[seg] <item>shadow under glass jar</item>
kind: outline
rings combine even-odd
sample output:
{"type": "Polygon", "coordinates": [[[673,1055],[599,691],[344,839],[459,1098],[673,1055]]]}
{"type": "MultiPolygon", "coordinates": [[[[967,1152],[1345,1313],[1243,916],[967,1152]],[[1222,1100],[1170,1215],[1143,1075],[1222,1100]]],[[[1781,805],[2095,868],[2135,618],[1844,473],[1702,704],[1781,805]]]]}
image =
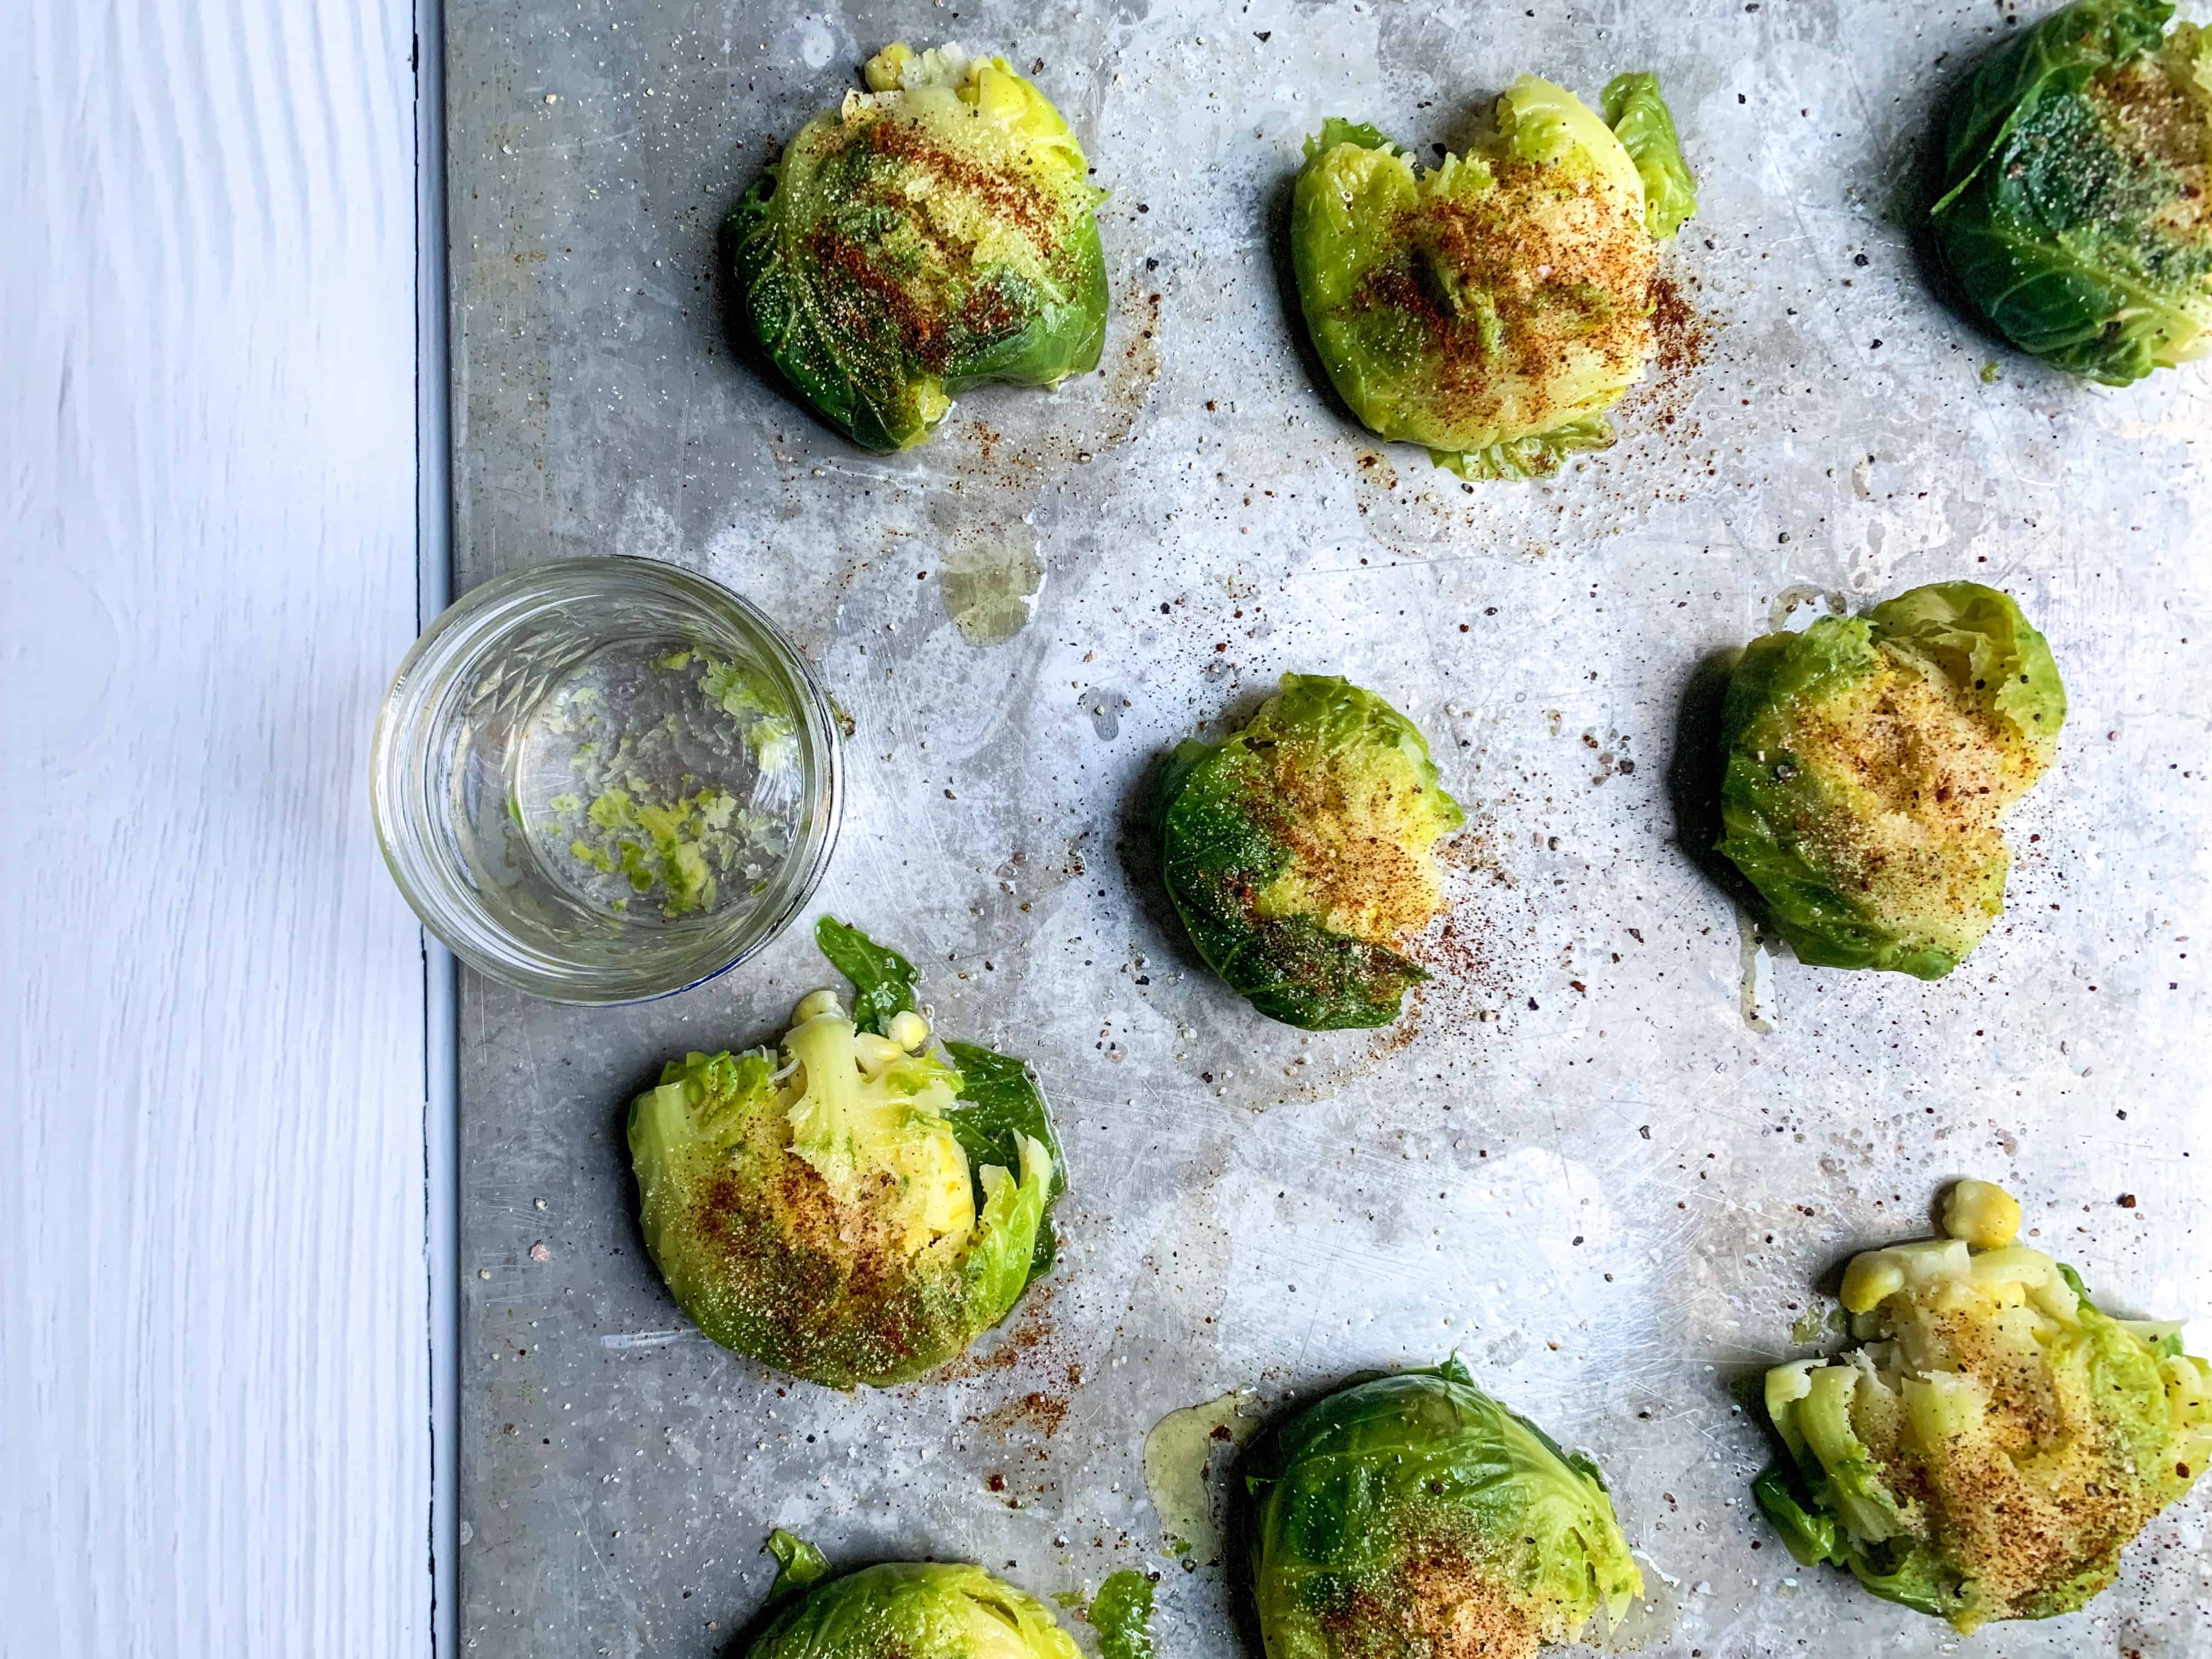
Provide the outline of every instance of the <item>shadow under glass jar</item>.
{"type": "Polygon", "coordinates": [[[816,890],[835,846],[843,793],[838,725],[827,697],[801,657],[758,609],[721,586],[673,567],[635,558],[593,558],[538,563],[477,586],[432,623],[403,662],[383,705],[374,748],[372,799],[380,842],[397,882],[426,926],[465,962],[493,978],[552,1000],[599,1005],[648,999],[691,987],[747,959],[781,932],[816,890]]]}

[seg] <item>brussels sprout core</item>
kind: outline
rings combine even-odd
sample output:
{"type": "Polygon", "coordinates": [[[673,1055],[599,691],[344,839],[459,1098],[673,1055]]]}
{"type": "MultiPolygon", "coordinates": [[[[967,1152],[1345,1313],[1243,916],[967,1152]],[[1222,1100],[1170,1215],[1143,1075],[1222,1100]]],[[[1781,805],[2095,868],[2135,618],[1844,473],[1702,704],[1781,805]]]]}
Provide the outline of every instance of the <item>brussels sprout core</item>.
{"type": "Polygon", "coordinates": [[[1616,1623],[1643,1586],[1600,1474],[1587,1457],[1565,1453],[1539,1430],[1484,1394],[1455,1358],[1440,1367],[1380,1376],[1333,1395],[1261,1440],[1251,1458],[1253,1585],[1267,1659],[1527,1659],[1546,1644],[1574,1640],[1597,1612],[1616,1623]]]}
{"type": "Polygon", "coordinates": [[[1555,468],[1564,453],[1612,441],[1602,412],[1641,376],[1655,346],[1650,288],[1656,273],[1656,240],[1669,236],[1695,205],[1668,113],[1650,76],[1620,76],[1606,94],[1618,131],[1561,87],[1524,75],[1498,100],[1494,133],[1428,171],[1373,128],[1331,118],[1308,144],[1292,199],[1291,251],[1302,309],[1331,380],[1358,419],[1381,436],[1425,444],[1435,462],[1469,477],[1526,476],[1555,468]]]}
{"type": "Polygon", "coordinates": [[[924,441],[963,390],[993,380],[1045,386],[1096,367],[1103,345],[1108,289],[1094,211],[1104,194],[1090,185],[1084,152],[1052,104],[1001,58],[971,58],[952,45],[917,54],[901,43],[884,49],[865,69],[870,93],[848,92],[841,108],[810,121],[731,215],[726,232],[734,251],[735,307],[770,357],[821,415],[869,450],[892,451],[924,441]]]}
{"type": "Polygon", "coordinates": [[[1431,850],[1435,841],[1461,826],[1465,814],[1442,788],[1422,734],[1385,701],[1338,678],[1289,674],[1243,730],[1218,747],[1188,741],[1177,750],[1163,783],[1164,874],[1169,891],[1205,961],[1266,1015],[1306,1029],[1376,1026],[1396,1018],[1404,989],[1425,976],[1398,948],[1443,908],[1441,875],[1431,850]]]}
{"type": "MultiPolygon", "coordinates": [[[[2092,1304],[2074,1273],[2038,1251],[2009,1243],[1981,1250],[1954,1237],[1893,1246],[1855,1257],[1844,1274],[1844,1300],[1863,1346],[1831,1361],[1798,1360],[1767,1373],[1765,1405],[1792,1460],[1755,1483],[1757,1501],[1800,1563],[1844,1565],[1875,1593],[1970,1630],[1990,1620],[2044,1617],[2075,1610],[2114,1579],[2121,1551],[2159,1510],[2190,1489],[2212,1450],[2212,1365],[2182,1353],[2174,1329],[2112,1320],[2092,1304]]],[[[1988,1183],[1960,1182],[1946,1226],[2002,1234],[2018,1223],[2017,1203],[1988,1183]]]]}
{"type": "Polygon", "coordinates": [[[2014,37],[1987,59],[1948,106],[1942,135],[1945,190],[1929,213],[1936,244],[1967,299],[2013,343],[2061,369],[2118,385],[2212,351],[2212,33],[2187,22],[2164,32],[2174,9],[2166,0],[2079,0],[2014,37]]]}
{"type": "Polygon", "coordinates": [[[769,1052],[687,1055],[632,1104],[628,1132],[647,1245],[677,1300],[712,1339],[771,1365],[834,1387],[897,1382],[933,1369],[1002,1318],[1053,1255],[1047,1212],[1060,1182],[1056,1146],[1042,1097],[1018,1060],[961,1044],[942,1055],[909,1052],[928,1042],[927,1024],[909,1009],[912,971],[902,959],[824,918],[863,975],[888,958],[908,976],[896,994],[879,979],[860,988],[871,1023],[892,1025],[910,1044],[859,1026],[833,993],[815,992],[802,1000],[778,1061],[769,1052]]]}
{"type": "Polygon", "coordinates": [[[1774,924],[1802,960],[1832,966],[1891,969],[1931,979],[1948,974],[1978,944],[2001,912],[2009,860],[2001,819],[2052,763],[2066,697],[2046,643],[2007,595],[1973,583],[1947,583],[1911,590],[1858,618],[1824,617],[1802,633],[1770,635],[1751,643],[1734,672],[1723,707],[1723,837],[1718,846],[1768,901],[1774,924]]]}

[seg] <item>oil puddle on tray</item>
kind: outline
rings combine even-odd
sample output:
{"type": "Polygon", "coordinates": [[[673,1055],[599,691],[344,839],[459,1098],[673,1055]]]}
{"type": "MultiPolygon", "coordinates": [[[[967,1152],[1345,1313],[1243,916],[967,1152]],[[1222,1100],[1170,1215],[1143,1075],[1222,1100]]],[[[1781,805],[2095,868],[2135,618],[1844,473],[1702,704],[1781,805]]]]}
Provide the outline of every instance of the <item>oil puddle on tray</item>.
{"type": "Polygon", "coordinates": [[[1261,1426],[1258,1396],[1251,1390],[1236,1390],[1202,1403],[1175,1411],[1160,1419],[1147,1434],[1144,1454],[1144,1476],[1162,1531],[1165,1553],[1205,1566],[1218,1562],[1224,1547],[1225,1509],[1218,1483],[1224,1479],[1235,1449],[1248,1442],[1261,1426]]]}
{"type": "Polygon", "coordinates": [[[1046,567],[1034,532],[1024,526],[1012,526],[1004,531],[965,537],[943,550],[939,575],[941,592],[947,614],[969,645],[995,645],[1014,637],[1030,620],[1044,584],[1046,567]]]}

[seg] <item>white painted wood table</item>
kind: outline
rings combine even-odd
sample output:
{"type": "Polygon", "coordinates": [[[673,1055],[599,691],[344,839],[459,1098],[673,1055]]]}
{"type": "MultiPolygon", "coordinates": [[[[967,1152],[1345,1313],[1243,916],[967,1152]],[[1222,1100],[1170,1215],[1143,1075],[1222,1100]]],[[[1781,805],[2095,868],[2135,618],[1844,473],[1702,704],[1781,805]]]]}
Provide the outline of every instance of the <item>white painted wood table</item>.
{"type": "Polygon", "coordinates": [[[435,53],[418,74],[414,40],[437,41],[436,19],[404,0],[32,0],[11,8],[1,88],[0,531],[5,540],[6,921],[1,948],[9,1096],[0,1137],[0,1653],[12,1659],[121,1656],[414,1655],[433,1649],[433,1330],[447,1301],[445,1127],[427,1104],[450,1059],[425,1008],[447,981],[380,862],[366,806],[366,757],[377,698],[418,624],[418,548],[434,604],[444,582],[443,473],[418,479],[417,453],[443,454],[442,412],[417,422],[418,229],[439,222],[435,150],[418,184],[418,108],[436,109],[435,53]]]}

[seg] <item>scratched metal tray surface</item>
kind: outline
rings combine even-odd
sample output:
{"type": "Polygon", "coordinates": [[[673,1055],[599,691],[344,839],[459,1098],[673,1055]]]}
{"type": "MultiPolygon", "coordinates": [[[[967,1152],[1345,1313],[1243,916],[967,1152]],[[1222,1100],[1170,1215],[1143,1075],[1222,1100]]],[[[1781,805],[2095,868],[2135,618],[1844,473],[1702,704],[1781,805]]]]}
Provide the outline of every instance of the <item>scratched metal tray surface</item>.
{"type": "Polygon", "coordinates": [[[1934,96],[2014,22],[2008,5],[1827,0],[1511,3],[854,4],[825,12],[676,0],[448,0],[459,580],[464,587],[533,559],[610,551],[665,558],[732,585],[781,619],[853,719],[845,837],[819,902],[913,955],[944,1030],[1031,1055],[1057,1106],[1072,1167],[1063,1266],[977,1358],[917,1385],[845,1396],[771,1376],[691,1332],[660,1287],[633,1223],[624,1103],[671,1054],[764,1042],[824,969],[802,928],[721,981],[641,1008],[568,1010],[470,979],[463,1011],[462,1635],[473,1655],[720,1653],[759,1606],[772,1525],[810,1535],[836,1559],[969,1557],[1041,1595],[1085,1592],[1121,1565],[1159,1572],[1159,1650],[1179,1659],[1251,1654],[1224,1565],[1169,1555],[1141,1472],[1146,1431],[1168,1411],[1245,1389],[1268,1411],[1362,1370],[1462,1355],[1489,1389],[1601,1460],[1652,1589],[1640,1639],[1664,1656],[2212,1654],[2204,1501],[2160,1517],[2092,1611],[1971,1638],[1790,1564],[1747,1502],[1767,1446],[1735,1390],[1795,1341],[1847,1251],[1924,1230],[1939,1183],[1972,1172],[2021,1194],[2032,1236],[2132,1311],[2212,1311],[2203,952],[2212,946],[2212,760],[2203,687],[2212,653],[2212,380],[2188,370],[2118,393],[2070,384],[2001,351],[1933,301],[1893,212],[1934,96]],[[1618,446],[1541,484],[1475,488],[1363,434],[1315,382],[1279,281],[1281,214],[1303,136],[1340,112],[1425,146],[1447,140],[1523,68],[1589,94],[1622,67],[1661,74],[1697,173],[1702,206],[1668,269],[1704,322],[1704,362],[1629,403],[1618,446]],[[1059,391],[975,394],[920,452],[873,459],[817,425],[726,346],[717,307],[716,224],[784,134],[842,96],[869,52],[895,38],[1005,52],[1060,102],[1097,165],[1115,305],[1103,368],[1059,391]],[[1694,754],[1714,656],[1789,616],[1963,575],[2008,586],[2051,636],[2073,701],[2058,769],[2018,812],[2009,916],[1944,983],[1820,970],[1760,954],[1698,860],[1694,754]],[[1261,1020],[1189,961],[1146,865],[1145,788],[1163,749],[1253,707],[1283,670],[1344,672],[1415,716],[1469,815],[1434,982],[1396,1032],[1309,1036],[1261,1020]]]}

